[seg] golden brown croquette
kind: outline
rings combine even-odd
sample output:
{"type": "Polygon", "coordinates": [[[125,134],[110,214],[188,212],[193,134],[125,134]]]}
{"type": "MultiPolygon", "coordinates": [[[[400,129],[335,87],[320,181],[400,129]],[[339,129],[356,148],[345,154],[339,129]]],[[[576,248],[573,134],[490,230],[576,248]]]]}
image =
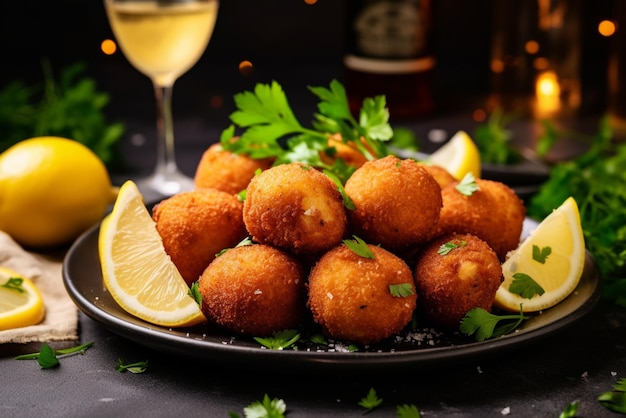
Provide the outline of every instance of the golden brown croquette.
{"type": "Polygon", "coordinates": [[[456,188],[457,182],[452,183],[442,189],[443,207],[440,214],[438,228],[438,235],[452,233],[471,233],[486,241],[495,251],[501,261],[504,261],[507,253],[519,245],[526,210],[523,202],[510,187],[500,182],[482,179],[475,179],[479,189],[469,196],[460,193],[456,188]]]}
{"type": "Polygon", "coordinates": [[[369,161],[355,171],[345,184],[345,191],[355,204],[355,210],[348,212],[349,227],[352,233],[362,238],[367,242],[380,245],[394,252],[401,251],[427,241],[433,237],[442,205],[441,188],[425,168],[412,159],[400,159],[394,156],[388,156],[381,159],[369,161]]]}
{"type": "Polygon", "coordinates": [[[451,183],[458,181],[448,170],[441,166],[437,165],[424,163],[420,162],[419,164],[423,166],[429,174],[431,174],[433,177],[442,188],[446,186],[451,183]]]}
{"type": "Polygon", "coordinates": [[[192,191],[179,193],[163,200],[153,207],[153,219],[156,223],[156,228],[162,239],[165,250],[179,270],[182,276],[189,285],[197,280],[207,266],[221,250],[235,246],[248,235],[243,220],[243,205],[236,196],[225,192],[213,189],[200,189],[192,191]]]}
{"type": "Polygon", "coordinates": [[[194,180],[194,184],[196,188],[212,188],[224,191],[231,194],[236,194],[246,189],[247,185],[254,176],[257,170],[264,170],[270,167],[274,160],[269,158],[263,159],[254,159],[245,154],[239,154],[229,151],[223,149],[219,142],[210,146],[203,154],[196,169],[194,180]]]}
{"type": "Polygon", "coordinates": [[[300,264],[294,257],[283,251],[267,245],[253,244],[230,249],[219,256],[205,269],[199,281],[199,291],[202,296],[202,311],[210,322],[236,333],[262,337],[269,336],[278,331],[288,329],[297,328],[302,320],[306,311],[306,294],[305,281],[306,277],[300,264]]]}
{"type": "Polygon", "coordinates": [[[342,243],[322,256],[309,275],[308,289],[309,295],[307,305],[313,314],[313,318],[321,327],[324,333],[329,337],[348,342],[364,344],[375,343],[400,332],[411,320],[416,304],[417,296],[411,271],[405,262],[390,252],[378,246],[368,245],[369,250],[375,255],[373,259],[361,257],[342,243]],[[399,288],[407,289],[409,293],[400,295],[395,292],[399,288]]]}
{"type": "Polygon", "coordinates": [[[297,163],[279,165],[266,170],[253,178],[248,187],[243,212],[245,225],[254,241],[275,246],[296,254],[312,254],[321,253],[340,243],[346,230],[347,221],[342,197],[336,185],[324,174],[309,166],[297,163]]]}
{"type": "Polygon", "coordinates": [[[451,234],[436,238],[423,249],[414,268],[415,283],[419,296],[418,311],[435,324],[448,329],[458,329],[461,320],[468,311],[476,307],[490,311],[497,290],[502,280],[502,269],[497,255],[487,243],[472,234],[451,234]]]}

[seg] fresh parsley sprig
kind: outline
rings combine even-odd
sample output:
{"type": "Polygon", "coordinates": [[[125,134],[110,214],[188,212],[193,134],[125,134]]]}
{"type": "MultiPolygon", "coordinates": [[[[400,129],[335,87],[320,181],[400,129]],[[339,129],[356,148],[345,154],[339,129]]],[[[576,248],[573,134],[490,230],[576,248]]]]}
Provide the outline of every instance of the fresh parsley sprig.
{"type": "Polygon", "coordinates": [[[374,388],[370,388],[367,395],[360,400],[359,405],[367,409],[367,412],[369,412],[381,405],[384,399],[379,398],[374,388]]]}
{"type": "Polygon", "coordinates": [[[398,418],[421,418],[421,414],[418,409],[416,405],[412,404],[404,404],[396,406],[396,413],[398,418]]]}
{"type": "Polygon", "coordinates": [[[291,329],[282,330],[275,333],[270,337],[254,337],[254,340],[260,344],[270,349],[275,350],[282,350],[291,346],[297,342],[300,338],[300,334],[297,330],[291,329]]]}
{"type": "Polygon", "coordinates": [[[317,104],[318,112],[314,116],[311,128],[306,127],[298,120],[291,107],[282,86],[275,81],[269,84],[257,84],[253,91],[245,91],[235,95],[234,99],[237,110],[230,114],[232,124],[222,132],[220,139],[223,148],[231,152],[248,154],[253,158],[276,158],[276,164],[299,162],[331,172],[344,183],[355,169],[340,159],[333,159],[332,163],[322,160],[321,153],[332,156],[336,153],[336,148],[329,144],[329,137],[339,134],[342,142],[371,160],[388,154],[385,143],[391,140],[394,134],[389,121],[389,113],[384,95],[365,99],[361,108],[358,121],[351,114],[344,86],[338,80],[332,80],[329,87],[308,87],[321,101],[317,104]]]}
{"type": "Polygon", "coordinates": [[[475,192],[480,190],[480,186],[478,185],[474,176],[471,172],[468,172],[462,179],[455,187],[458,192],[465,196],[471,196],[475,192]]]}
{"type": "Polygon", "coordinates": [[[342,241],[348,248],[361,257],[370,259],[374,259],[375,256],[368,246],[366,242],[361,238],[353,234],[353,239],[346,239],[342,241]]]}
{"type": "Polygon", "coordinates": [[[86,350],[94,344],[94,342],[90,342],[70,348],[65,349],[53,350],[45,341],[42,345],[40,352],[22,355],[15,357],[16,360],[23,360],[36,359],[41,367],[41,368],[46,369],[55,367],[59,365],[59,361],[58,356],[63,356],[77,354],[84,354],[86,350]]]}
{"type": "Polygon", "coordinates": [[[529,318],[523,314],[521,304],[520,307],[520,313],[508,315],[497,315],[489,312],[482,308],[474,308],[467,312],[460,322],[460,331],[467,336],[475,335],[475,341],[483,341],[487,339],[493,338],[508,334],[517,328],[524,321],[529,318]],[[506,324],[498,327],[495,326],[502,321],[506,321],[506,324]]]}
{"type": "Polygon", "coordinates": [[[598,401],[605,407],[611,411],[619,413],[626,414],[626,378],[622,378],[614,385],[612,391],[604,392],[598,397],[598,401]]]}
{"type": "MultiPolygon", "coordinates": [[[[286,403],[281,399],[276,398],[270,399],[269,395],[265,394],[262,401],[257,401],[253,402],[248,406],[244,408],[244,416],[247,418],[284,418],[286,411],[286,403]]],[[[229,418],[239,418],[239,415],[233,412],[229,412],[229,418]]]]}
{"type": "Polygon", "coordinates": [[[131,373],[136,374],[144,373],[147,369],[148,365],[148,361],[142,361],[130,363],[126,363],[120,358],[118,360],[116,370],[121,373],[128,371],[131,373]]]}
{"type": "Polygon", "coordinates": [[[10,277],[7,281],[7,282],[1,285],[0,286],[9,289],[14,290],[20,293],[23,293],[27,291],[22,287],[23,279],[24,278],[14,277],[10,277]]]}

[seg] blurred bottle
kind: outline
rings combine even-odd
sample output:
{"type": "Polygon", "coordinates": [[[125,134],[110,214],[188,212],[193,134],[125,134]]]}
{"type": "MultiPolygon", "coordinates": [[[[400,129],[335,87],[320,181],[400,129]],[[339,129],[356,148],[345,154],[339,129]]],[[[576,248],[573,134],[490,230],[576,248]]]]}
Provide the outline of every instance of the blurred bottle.
{"type": "Polygon", "coordinates": [[[392,119],[424,116],[432,112],[434,106],[433,91],[435,60],[432,49],[432,14],[430,0],[348,0],[346,51],[344,58],[344,82],[352,111],[360,109],[365,98],[381,95],[385,95],[392,119]]]}

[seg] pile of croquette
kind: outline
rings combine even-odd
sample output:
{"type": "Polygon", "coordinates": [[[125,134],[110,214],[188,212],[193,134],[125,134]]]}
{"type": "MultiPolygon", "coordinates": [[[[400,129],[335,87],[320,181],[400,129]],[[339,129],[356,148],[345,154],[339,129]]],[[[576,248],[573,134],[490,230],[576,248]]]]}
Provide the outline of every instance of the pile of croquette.
{"type": "Polygon", "coordinates": [[[501,182],[476,178],[473,193],[464,193],[459,182],[442,167],[390,155],[372,160],[347,159],[356,168],[343,186],[318,169],[302,163],[275,164],[271,159],[257,160],[225,150],[217,143],[205,151],[195,172],[195,189],[166,198],[153,207],[153,217],[167,253],[189,286],[197,282],[202,299],[201,309],[211,325],[239,335],[261,337],[313,323],[329,338],[355,344],[374,344],[399,334],[417,316],[443,329],[456,330],[465,314],[476,306],[491,312],[494,297],[502,279],[501,265],[507,253],[518,247],[526,212],[523,203],[513,190],[501,182]]]}

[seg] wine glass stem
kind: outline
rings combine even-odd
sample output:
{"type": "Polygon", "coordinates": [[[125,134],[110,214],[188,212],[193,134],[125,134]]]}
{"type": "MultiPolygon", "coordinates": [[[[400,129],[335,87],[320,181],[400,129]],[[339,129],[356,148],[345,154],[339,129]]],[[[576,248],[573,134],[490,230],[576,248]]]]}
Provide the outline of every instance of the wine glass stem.
{"type": "Polygon", "coordinates": [[[157,111],[156,119],[157,121],[157,153],[156,172],[167,176],[167,173],[172,173],[177,172],[177,164],[175,158],[174,135],[173,126],[172,105],[171,107],[173,86],[162,86],[154,83],[157,111]]]}

